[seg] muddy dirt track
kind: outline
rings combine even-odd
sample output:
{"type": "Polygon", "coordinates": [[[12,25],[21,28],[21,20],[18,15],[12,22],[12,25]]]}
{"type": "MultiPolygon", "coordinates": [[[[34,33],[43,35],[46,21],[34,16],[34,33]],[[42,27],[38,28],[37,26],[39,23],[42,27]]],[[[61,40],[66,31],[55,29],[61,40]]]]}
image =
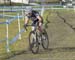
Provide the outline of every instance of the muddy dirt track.
{"type": "Polygon", "coordinates": [[[44,51],[40,46],[40,49],[39,54],[33,54],[29,51],[28,50],[24,51],[23,49],[23,51],[19,51],[19,54],[18,52],[16,53],[15,53],[9,57],[8,57],[4,60],[75,60],[75,13],[73,12],[67,12],[69,13],[66,12],[62,13],[64,12],[60,12],[56,11],[57,12],[50,13],[48,17],[48,21],[50,22],[48,25],[47,31],[49,38],[49,50],[48,51],[44,51]]]}

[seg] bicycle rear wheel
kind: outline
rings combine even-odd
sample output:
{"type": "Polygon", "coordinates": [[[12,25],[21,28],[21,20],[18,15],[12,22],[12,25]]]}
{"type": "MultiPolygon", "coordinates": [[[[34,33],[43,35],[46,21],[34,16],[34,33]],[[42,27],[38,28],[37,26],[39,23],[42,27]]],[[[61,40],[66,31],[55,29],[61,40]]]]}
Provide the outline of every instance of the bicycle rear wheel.
{"type": "Polygon", "coordinates": [[[29,35],[29,41],[30,51],[31,49],[32,53],[37,54],[39,50],[39,47],[37,38],[37,34],[32,31],[31,31],[29,35]]]}
{"type": "Polygon", "coordinates": [[[46,50],[47,50],[49,45],[49,41],[48,36],[46,31],[45,29],[41,36],[42,40],[42,47],[46,50]]]}

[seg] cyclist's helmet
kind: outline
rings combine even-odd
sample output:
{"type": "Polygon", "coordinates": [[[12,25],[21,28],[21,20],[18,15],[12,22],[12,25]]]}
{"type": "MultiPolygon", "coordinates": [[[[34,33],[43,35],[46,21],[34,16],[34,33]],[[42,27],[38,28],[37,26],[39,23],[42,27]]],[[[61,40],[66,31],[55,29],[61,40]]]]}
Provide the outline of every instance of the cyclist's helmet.
{"type": "Polygon", "coordinates": [[[33,11],[32,7],[26,7],[25,12],[27,14],[32,13],[32,9],[33,11]]]}

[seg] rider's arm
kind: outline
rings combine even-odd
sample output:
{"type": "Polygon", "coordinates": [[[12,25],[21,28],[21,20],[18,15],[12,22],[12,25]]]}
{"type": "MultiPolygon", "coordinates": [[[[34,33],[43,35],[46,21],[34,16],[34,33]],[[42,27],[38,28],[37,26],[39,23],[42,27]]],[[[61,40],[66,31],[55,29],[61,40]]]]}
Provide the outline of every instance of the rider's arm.
{"type": "Polygon", "coordinates": [[[26,29],[29,19],[26,15],[25,19],[24,26],[25,30],[26,29]]]}
{"type": "Polygon", "coordinates": [[[39,21],[39,23],[42,23],[43,22],[43,18],[39,15],[37,17],[39,21]]]}
{"type": "Polygon", "coordinates": [[[39,21],[39,26],[42,26],[43,20],[43,19],[39,14],[37,17],[39,21]]]}
{"type": "Polygon", "coordinates": [[[29,19],[26,15],[25,19],[25,23],[27,26],[29,19]]]}

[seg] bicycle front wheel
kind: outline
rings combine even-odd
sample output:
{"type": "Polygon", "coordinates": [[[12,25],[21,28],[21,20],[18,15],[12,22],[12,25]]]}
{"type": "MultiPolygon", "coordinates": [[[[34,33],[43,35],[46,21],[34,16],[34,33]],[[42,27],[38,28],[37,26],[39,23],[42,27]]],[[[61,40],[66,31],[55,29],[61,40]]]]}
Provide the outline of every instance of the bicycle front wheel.
{"type": "Polygon", "coordinates": [[[31,49],[32,53],[37,54],[39,50],[39,47],[37,38],[37,34],[32,31],[31,31],[29,35],[29,41],[30,51],[31,49]]]}

